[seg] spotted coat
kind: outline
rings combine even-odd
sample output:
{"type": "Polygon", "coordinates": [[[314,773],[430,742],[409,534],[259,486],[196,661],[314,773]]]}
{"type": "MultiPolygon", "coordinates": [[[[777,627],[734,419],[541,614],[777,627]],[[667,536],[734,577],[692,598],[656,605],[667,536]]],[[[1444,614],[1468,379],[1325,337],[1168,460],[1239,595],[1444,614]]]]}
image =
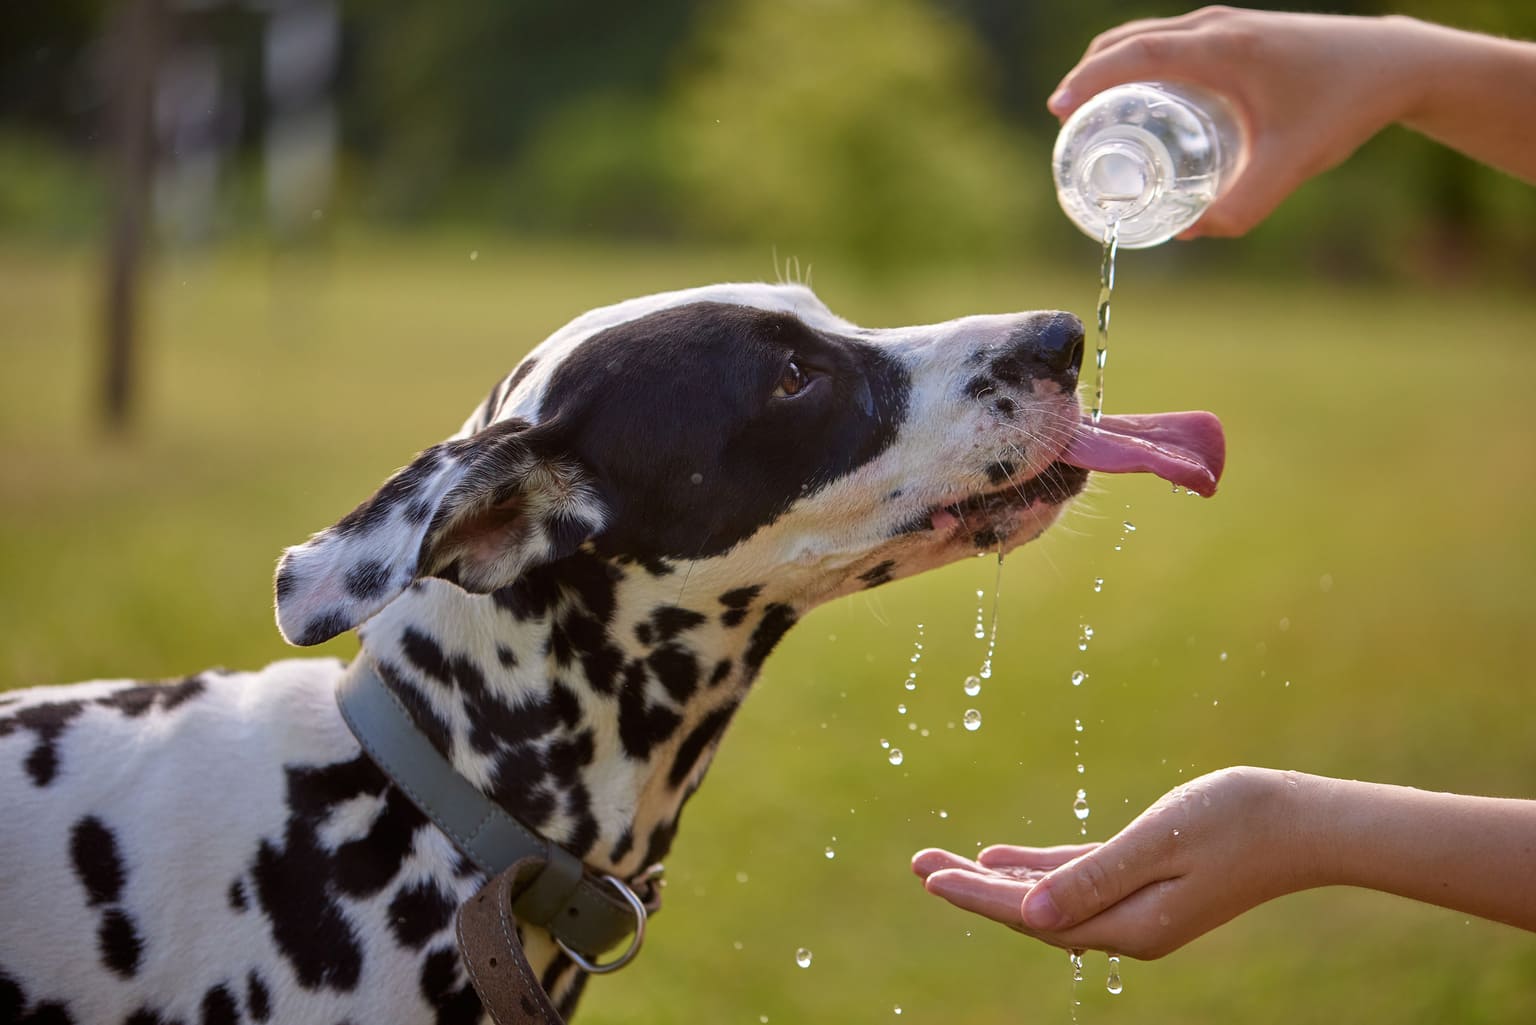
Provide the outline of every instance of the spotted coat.
{"type": "MultiPolygon", "coordinates": [[[[598,870],[631,877],[664,855],[726,729],[777,641],[815,604],[988,549],[1004,550],[1040,534],[1087,476],[1058,461],[1079,415],[1075,394],[1082,326],[1064,313],[1013,314],[876,332],[842,321],[801,286],[727,285],[648,297],[587,313],[550,337],[494,388],[455,436],[424,451],[352,512],[282,556],[276,580],[277,623],[286,638],[304,646],[359,628],[363,651],[433,745],[477,788],[598,870]]],[[[359,749],[333,704],[339,661],[285,660],[253,673],[210,671],[169,683],[101,682],[0,694],[0,1023],[475,1022],[486,1020],[452,945],[452,914],[483,879],[359,749]]],[[[586,981],[541,931],[527,930],[526,947],[544,986],[568,1013],[586,981]]]]}

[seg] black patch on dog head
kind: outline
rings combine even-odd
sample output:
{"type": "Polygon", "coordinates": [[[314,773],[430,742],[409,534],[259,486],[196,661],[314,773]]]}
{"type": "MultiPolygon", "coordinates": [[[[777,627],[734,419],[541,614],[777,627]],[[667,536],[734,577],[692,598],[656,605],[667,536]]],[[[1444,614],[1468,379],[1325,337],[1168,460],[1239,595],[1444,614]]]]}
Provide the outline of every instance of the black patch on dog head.
{"type": "Polygon", "coordinates": [[[650,704],[645,695],[647,676],[643,663],[636,661],[626,667],[623,682],[619,689],[619,734],[626,754],[637,760],[645,759],[653,747],[671,737],[682,721],[678,714],[665,706],[650,704]]]}
{"type": "Polygon", "coordinates": [[[236,878],[230,885],[227,896],[231,908],[239,913],[248,910],[248,903],[244,886],[240,879],[236,878]]]}
{"type": "Polygon", "coordinates": [[[775,519],[796,500],[848,474],[890,446],[903,419],[910,385],[906,369],[874,345],[812,329],[791,314],[703,301],[656,312],[588,337],[552,372],[540,412],[540,430],[557,439],[591,469],[612,511],[609,525],[596,539],[601,554],[688,560],[717,556],[775,519]],[[811,380],[792,398],[773,395],[792,359],[811,380]]]}
{"type": "Polygon", "coordinates": [[[388,566],[380,560],[368,560],[350,567],[345,574],[345,585],[349,593],[356,599],[365,600],[376,598],[389,588],[390,580],[390,572],[388,566]]]}
{"type": "Polygon", "coordinates": [[[94,906],[119,902],[126,875],[113,832],[94,816],[88,816],[79,820],[71,830],[70,851],[75,872],[86,892],[88,904],[94,906]]]}
{"type": "Polygon", "coordinates": [[[0,1023],[20,1025],[74,1025],[74,1020],[66,1004],[54,1001],[44,1001],[28,1009],[28,996],[19,983],[0,970],[0,1023]]]}

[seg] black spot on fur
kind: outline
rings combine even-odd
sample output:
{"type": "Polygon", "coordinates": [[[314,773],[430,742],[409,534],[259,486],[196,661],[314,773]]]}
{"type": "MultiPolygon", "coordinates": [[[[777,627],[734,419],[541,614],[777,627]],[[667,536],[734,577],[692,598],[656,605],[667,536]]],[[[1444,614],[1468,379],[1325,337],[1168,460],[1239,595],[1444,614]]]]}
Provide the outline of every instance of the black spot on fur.
{"type": "Polygon", "coordinates": [[[888,582],[892,579],[892,571],[895,566],[894,560],[885,560],[863,573],[859,575],[859,580],[865,584],[866,589],[875,587],[888,582]]]}
{"type": "Polygon", "coordinates": [[[754,630],[748,649],[743,656],[743,662],[754,675],[782,637],[797,622],[797,614],[791,606],[774,602],[766,608],[762,619],[754,630]]]}
{"type": "Polygon", "coordinates": [[[95,704],[116,709],[126,716],[136,719],[158,705],[163,711],[171,711],[204,693],[207,687],[201,678],[192,676],[173,684],[146,685],[127,687],[95,700],[95,704]]]}
{"type": "Polygon", "coordinates": [[[992,402],[993,410],[1006,419],[1011,419],[1015,416],[1017,408],[1016,403],[1011,398],[1001,397],[992,402]]]}
{"type": "Polygon", "coordinates": [[[418,882],[412,886],[399,890],[389,904],[389,925],[399,944],[414,950],[422,948],[430,938],[449,926],[456,906],[455,902],[437,886],[429,882],[418,882]]]}
{"type": "Polygon", "coordinates": [[[651,618],[655,626],[657,640],[664,642],[669,641],[684,631],[698,627],[707,621],[705,616],[693,610],[667,605],[653,611],[651,618]]]}
{"type": "Polygon", "coordinates": [[[204,995],[201,1007],[201,1025],[239,1025],[240,1013],[234,996],[226,986],[220,985],[209,988],[204,995]]]}
{"type": "Polygon", "coordinates": [[[663,706],[649,704],[645,696],[646,675],[642,663],[632,661],[626,669],[624,682],[619,691],[619,734],[627,755],[635,759],[645,759],[653,747],[669,738],[676,730],[682,719],[676,713],[663,706]]]}
{"type": "Polygon", "coordinates": [[[712,688],[724,682],[730,674],[733,664],[731,659],[727,658],[719,661],[714,668],[707,684],[712,688]]]}
{"type": "Polygon", "coordinates": [[[254,1022],[265,1022],[269,1020],[271,1012],[270,994],[265,982],[257,971],[253,970],[248,973],[247,980],[246,1005],[247,1012],[254,1022]]]}
{"type": "Polygon", "coordinates": [[[414,462],[394,475],[372,496],[346,515],[330,531],[341,538],[369,531],[381,524],[395,507],[416,497],[416,493],[430,478],[442,462],[441,445],[424,451],[414,462]]]}
{"type": "Polygon", "coordinates": [[[669,784],[675,789],[689,776],[700,756],[712,742],[716,740],[729,722],[736,709],[736,704],[732,702],[713,710],[689,732],[679,746],[668,776],[669,784]]]}
{"type": "MultiPolygon", "coordinates": [[[[318,828],[336,805],[365,794],[382,794],[388,783],[371,761],[361,755],[349,762],[286,768],[288,804],[291,810],[281,848],[267,839],[262,842],[250,871],[258,900],[271,923],[273,940],[304,988],[349,992],[355,988],[361,971],[361,945],[332,893],[348,884],[318,840],[318,828]]],[[[382,836],[382,849],[372,855],[381,863],[370,865],[367,854],[355,848],[345,870],[368,886],[397,873],[404,856],[398,836],[414,828],[403,821],[390,821],[373,826],[382,836]]],[[[413,807],[395,811],[386,800],[386,810],[379,819],[411,815],[418,826],[425,821],[413,807]]]]}
{"type": "Polygon", "coordinates": [[[531,569],[510,584],[492,592],[492,598],[497,607],[509,612],[516,619],[524,622],[539,619],[547,615],[554,606],[559,596],[558,586],[549,566],[539,566],[531,569]]]}
{"type": "Polygon", "coordinates": [[[1015,464],[1005,460],[992,463],[985,469],[989,483],[996,485],[1011,481],[1016,468],[1015,464]]]}
{"type": "Polygon", "coordinates": [[[975,376],[964,385],[964,394],[971,399],[981,399],[997,390],[997,382],[987,376],[975,376]]]}
{"type": "Polygon", "coordinates": [[[437,751],[445,757],[450,757],[451,734],[448,725],[438,714],[419,689],[406,681],[399,670],[384,660],[374,659],[374,666],[380,677],[394,694],[401,700],[416,727],[428,740],[437,751]]]}
{"type": "Polygon", "coordinates": [[[746,609],[759,596],[762,590],[762,585],[753,585],[727,591],[719,597],[719,603],[731,609],[746,609]]]}
{"type": "Polygon", "coordinates": [[[750,610],[746,608],[736,608],[727,610],[721,614],[720,619],[721,623],[727,627],[734,627],[740,625],[746,619],[749,614],[750,610]]]}
{"type": "Polygon", "coordinates": [[[296,640],[299,646],[309,646],[321,643],[352,629],[355,618],[344,610],[334,609],[312,618],[296,640]]]}
{"type": "Polygon", "coordinates": [[[408,661],[427,676],[441,683],[451,684],[452,680],[446,655],[440,646],[428,635],[413,628],[406,628],[401,637],[402,649],[408,661]]]}
{"type": "Polygon", "coordinates": [[[345,585],[350,595],[359,600],[369,600],[377,597],[385,592],[390,582],[390,572],[388,566],[380,560],[369,560],[350,567],[345,576],[345,585]]]}
{"type": "Polygon", "coordinates": [[[47,786],[57,775],[59,764],[57,741],[73,719],[81,713],[85,706],[80,700],[40,704],[18,709],[12,717],[0,718],[0,736],[6,736],[18,729],[27,729],[36,735],[37,743],[23,763],[33,783],[39,787],[47,786]]]}
{"type": "Polygon", "coordinates": [[[654,650],[646,659],[646,663],[672,699],[679,704],[685,703],[696,691],[699,683],[700,669],[697,658],[686,649],[674,644],[666,644],[654,650]]]}
{"type": "Polygon", "coordinates": [[[244,886],[241,880],[237,878],[230,885],[227,896],[230,907],[237,912],[245,912],[248,908],[248,904],[244,886]]]}
{"type": "Polygon", "coordinates": [[[677,820],[660,822],[651,832],[643,864],[648,865],[653,865],[663,860],[675,839],[678,827],[677,820]]]}
{"type": "Polygon", "coordinates": [[[104,912],[98,931],[98,940],[103,962],[112,971],[125,978],[131,978],[137,971],[143,949],[143,943],[131,918],[118,907],[104,912]]]}
{"type": "Polygon", "coordinates": [[[550,745],[546,755],[549,771],[558,781],[574,782],[579,779],[581,770],[592,764],[595,756],[594,736],[592,729],[585,729],[572,738],[559,741],[550,745]]]}
{"type": "Polygon", "coordinates": [[[518,664],[516,656],[512,649],[502,644],[496,644],[496,650],[498,661],[503,668],[508,669],[515,668],[518,664]]]}
{"type": "Polygon", "coordinates": [[[483,1012],[483,1008],[471,985],[461,977],[459,957],[452,948],[444,947],[433,951],[423,960],[420,978],[420,990],[427,1004],[436,1010],[436,1025],[479,1025],[483,1012]]]}
{"type": "Polygon", "coordinates": [[[74,1025],[74,1020],[66,1004],[55,1001],[43,1001],[28,1009],[28,997],[20,984],[0,971],[0,1023],[19,1025],[74,1025]]]}
{"type": "Polygon", "coordinates": [[[71,831],[70,852],[75,871],[86,892],[88,904],[95,906],[118,902],[126,876],[114,833],[93,815],[79,819],[71,831]]]}
{"type": "Polygon", "coordinates": [[[608,854],[608,860],[615,863],[619,862],[629,853],[633,846],[634,838],[631,827],[626,827],[608,854]]]}
{"type": "Polygon", "coordinates": [[[424,499],[416,499],[405,505],[401,511],[402,518],[412,526],[420,526],[426,523],[432,512],[432,504],[424,499]]]}

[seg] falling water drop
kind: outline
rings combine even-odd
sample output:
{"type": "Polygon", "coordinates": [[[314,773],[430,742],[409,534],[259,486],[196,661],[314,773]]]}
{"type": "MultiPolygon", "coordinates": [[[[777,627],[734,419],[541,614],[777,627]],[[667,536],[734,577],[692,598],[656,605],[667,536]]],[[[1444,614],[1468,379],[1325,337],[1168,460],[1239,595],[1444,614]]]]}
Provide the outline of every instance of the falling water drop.
{"type": "Polygon", "coordinates": [[[898,714],[903,715],[907,715],[907,707],[904,703],[900,703],[897,707],[898,714]]]}
{"type": "Polygon", "coordinates": [[[898,766],[902,764],[904,757],[902,751],[898,748],[893,747],[889,750],[888,757],[888,761],[893,765],[898,766]]]}
{"type": "Polygon", "coordinates": [[[1137,529],[1134,524],[1129,521],[1123,521],[1123,528],[1128,532],[1135,532],[1137,529]]]}
{"type": "Polygon", "coordinates": [[[812,953],[809,949],[802,947],[797,950],[795,954],[795,961],[798,966],[802,968],[809,968],[812,962],[812,953]]]}
{"type": "Polygon", "coordinates": [[[1083,981],[1083,973],[1082,975],[1083,963],[1082,950],[1074,949],[1069,952],[1069,958],[1073,973],[1073,982],[1076,983],[1083,981]]]}
{"type": "Polygon", "coordinates": [[[1093,585],[1093,589],[1095,593],[1100,593],[1103,587],[1104,581],[1103,577],[1095,577],[1093,585]]]}
{"type": "Polygon", "coordinates": [[[975,731],[979,729],[981,725],[981,713],[976,709],[968,709],[963,716],[963,724],[966,730],[971,731],[975,731]]]}
{"type": "Polygon", "coordinates": [[[1073,807],[1074,816],[1081,822],[1085,822],[1088,818],[1090,814],[1090,808],[1087,799],[1086,791],[1080,788],[1077,792],[1073,807]]]}
{"type": "Polygon", "coordinates": [[[825,847],[825,855],[826,859],[831,860],[835,858],[835,849],[831,846],[825,847]]]}
{"type": "Polygon", "coordinates": [[[1075,719],[1075,732],[1082,733],[1084,730],[1084,725],[1080,719],[1075,719]]]}
{"type": "Polygon", "coordinates": [[[1111,954],[1108,958],[1108,974],[1106,986],[1108,992],[1113,995],[1118,995],[1123,992],[1123,985],[1120,973],[1120,956],[1111,954]]]}
{"type": "Polygon", "coordinates": [[[965,678],[963,690],[967,696],[975,696],[979,694],[981,689],[981,680],[976,676],[972,675],[965,678]]]}
{"type": "Polygon", "coordinates": [[[1080,686],[1087,677],[1087,674],[1081,670],[1074,670],[1071,675],[1071,682],[1074,687],[1080,686]]]}

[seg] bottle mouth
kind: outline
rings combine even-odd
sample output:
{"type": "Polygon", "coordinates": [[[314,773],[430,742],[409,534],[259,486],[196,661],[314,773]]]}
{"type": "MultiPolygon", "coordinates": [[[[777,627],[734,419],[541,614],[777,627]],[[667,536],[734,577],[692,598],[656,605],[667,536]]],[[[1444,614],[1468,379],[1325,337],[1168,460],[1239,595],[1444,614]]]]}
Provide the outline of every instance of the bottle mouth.
{"type": "Polygon", "coordinates": [[[1110,139],[1091,149],[1079,163],[1079,186],[1082,194],[1112,221],[1133,216],[1148,208],[1156,197],[1160,177],[1146,149],[1127,140],[1110,139]]]}

